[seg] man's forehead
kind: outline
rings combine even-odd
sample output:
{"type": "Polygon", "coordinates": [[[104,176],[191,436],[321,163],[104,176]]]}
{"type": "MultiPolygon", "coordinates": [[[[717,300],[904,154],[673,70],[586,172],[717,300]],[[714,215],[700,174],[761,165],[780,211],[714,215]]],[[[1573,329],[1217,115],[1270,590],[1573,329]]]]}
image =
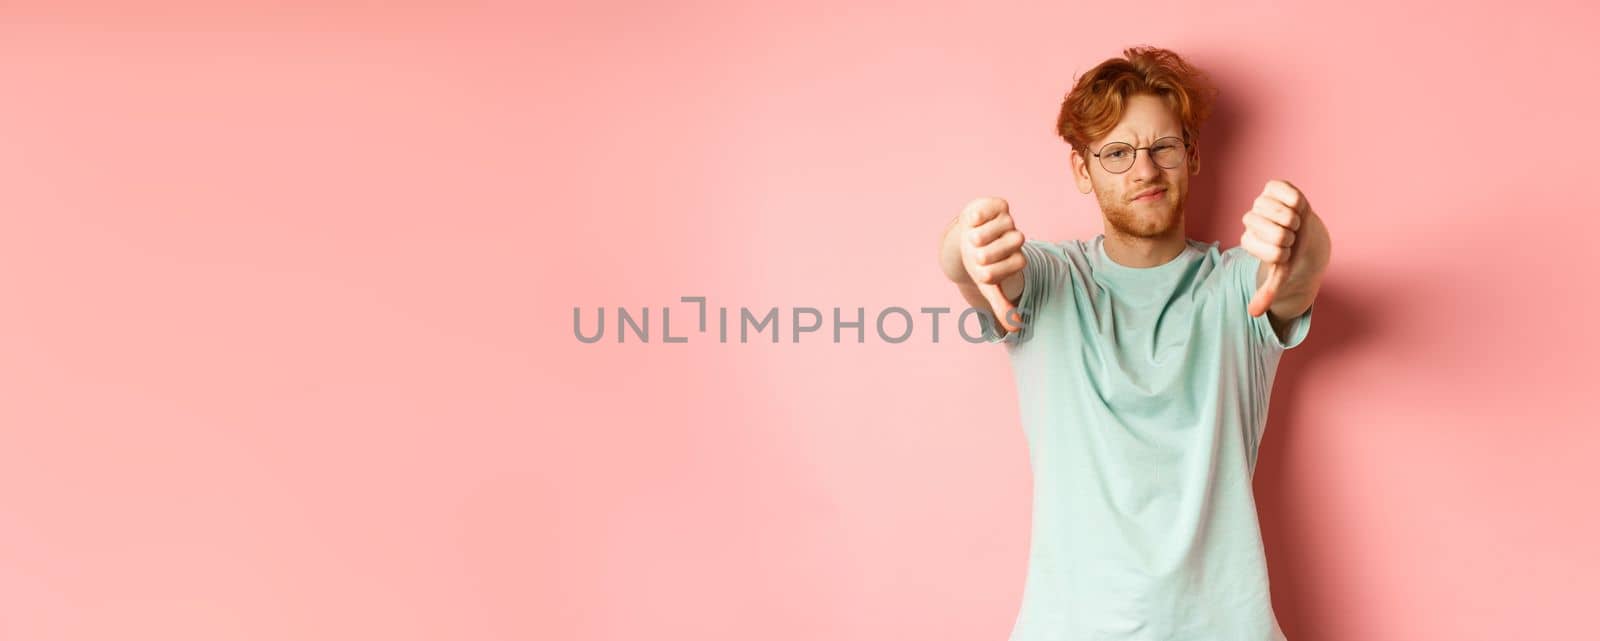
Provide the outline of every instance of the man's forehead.
{"type": "Polygon", "coordinates": [[[1142,123],[1138,124],[1131,124],[1125,121],[1110,132],[1099,142],[1127,142],[1142,141],[1149,142],[1165,137],[1182,137],[1181,127],[1175,124],[1151,125],[1142,123]]]}
{"type": "Polygon", "coordinates": [[[1129,100],[1121,121],[1105,136],[1099,142],[1103,143],[1119,141],[1126,142],[1142,141],[1149,142],[1167,136],[1182,137],[1181,125],[1163,102],[1156,98],[1145,95],[1136,95],[1129,100]]]}

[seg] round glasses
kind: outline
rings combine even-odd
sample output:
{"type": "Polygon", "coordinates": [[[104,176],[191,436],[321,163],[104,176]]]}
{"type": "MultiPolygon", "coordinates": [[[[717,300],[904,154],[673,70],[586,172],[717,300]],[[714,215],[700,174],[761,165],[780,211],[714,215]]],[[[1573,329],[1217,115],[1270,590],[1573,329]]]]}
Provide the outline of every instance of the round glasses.
{"type": "Polygon", "coordinates": [[[1139,150],[1145,150],[1159,167],[1170,169],[1177,168],[1184,160],[1186,143],[1182,138],[1168,136],[1158,139],[1149,146],[1136,148],[1127,143],[1119,142],[1109,143],[1101,147],[1100,151],[1092,154],[1098,159],[1106,171],[1115,174],[1123,173],[1133,166],[1139,150]]]}

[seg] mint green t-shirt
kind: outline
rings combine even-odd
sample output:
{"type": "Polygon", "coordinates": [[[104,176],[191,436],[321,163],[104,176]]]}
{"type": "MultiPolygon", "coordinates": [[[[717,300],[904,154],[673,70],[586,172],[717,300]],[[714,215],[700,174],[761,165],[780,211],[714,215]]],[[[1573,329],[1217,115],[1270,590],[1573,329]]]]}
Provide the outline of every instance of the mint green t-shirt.
{"type": "Polygon", "coordinates": [[[1001,338],[990,321],[981,321],[987,341],[1004,343],[1012,365],[1033,476],[1032,538],[1025,587],[1010,641],[1282,641],[1284,637],[1272,609],[1264,551],[1251,484],[1274,376],[1283,351],[1301,344],[1310,329],[1311,309],[1292,321],[1282,341],[1265,316],[1248,316],[1259,260],[1238,247],[1226,250],[1190,239],[1180,256],[1157,267],[1135,268],[1116,263],[1103,252],[1104,234],[1089,241],[1025,242],[1025,285],[1018,304],[1027,326],[1001,338]]]}

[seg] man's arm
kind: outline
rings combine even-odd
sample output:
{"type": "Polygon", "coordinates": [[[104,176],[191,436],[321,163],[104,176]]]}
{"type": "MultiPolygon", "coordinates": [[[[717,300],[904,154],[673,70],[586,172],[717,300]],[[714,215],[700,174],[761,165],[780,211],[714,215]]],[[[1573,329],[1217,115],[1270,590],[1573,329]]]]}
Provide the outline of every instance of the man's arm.
{"type": "MultiPolygon", "coordinates": [[[[1277,288],[1267,312],[1269,321],[1280,338],[1284,337],[1292,321],[1305,313],[1314,303],[1331,256],[1331,241],[1327,230],[1320,217],[1308,209],[1300,218],[1300,225],[1288,263],[1288,274],[1277,288]]],[[[1262,261],[1256,277],[1256,286],[1258,290],[1265,284],[1275,266],[1262,261]]]]}
{"type": "Polygon", "coordinates": [[[1248,312],[1253,318],[1265,314],[1278,337],[1282,340],[1291,321],[1301,316],[1312,306],[1331,255],[1331,244],[1327,229],[1302,192],[1286,180],[1269,180],[1243,219],[1245,230],[1240,239],[1242,247],[1260,261],[1254,294],[1248,303],[1248,312]]]}
{"type": "Polygon", "coordinates": [[[939,259],[942,272],[958,289],[970,307],[986,310],[996,318],[995,329],[1002,338],[1007,332],[1005,313],[1015,307],[1023,289],[1026,260],[1020,250],[1025,238],[1012,224],[1005,201],[993,198],[981,198],[970,203],[945,229],[940,242],[939,259]]]}

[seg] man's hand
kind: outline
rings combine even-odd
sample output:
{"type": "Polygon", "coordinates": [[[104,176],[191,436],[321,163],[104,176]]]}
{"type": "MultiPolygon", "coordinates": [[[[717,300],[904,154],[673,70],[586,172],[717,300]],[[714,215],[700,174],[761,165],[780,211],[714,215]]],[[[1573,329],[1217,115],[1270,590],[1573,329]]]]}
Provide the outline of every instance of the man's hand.
{"type": "Polygon", "coordinates": [[[1245,229],[1240,241],[1245,250],[1260,260],[1266,276],[1258,279],[1258,288],[1248,305],[1249,314],[1254,317],[1270,311],[1280,320],[1296,317],[1309,308],[1318,289],[1331,252],[1327,231],[1301,191],[1286,181],[1270,180],[1243,218],[1245,229]]]}
{"type": "Polygon", "coordinates": [[[1011,319],[1013,306],[1001,285],[1015,275],[1019,277],[1026,264],[1026,258],[1021,249],[1026,239],[1014,225],[1005,200],[997,198],[980,198],[969,203],[960,214],[957,225],[961,262],[965,270],[995,314],[996,322],[1009,331],[1018,331],[1021,327],[1011,319]]]}

